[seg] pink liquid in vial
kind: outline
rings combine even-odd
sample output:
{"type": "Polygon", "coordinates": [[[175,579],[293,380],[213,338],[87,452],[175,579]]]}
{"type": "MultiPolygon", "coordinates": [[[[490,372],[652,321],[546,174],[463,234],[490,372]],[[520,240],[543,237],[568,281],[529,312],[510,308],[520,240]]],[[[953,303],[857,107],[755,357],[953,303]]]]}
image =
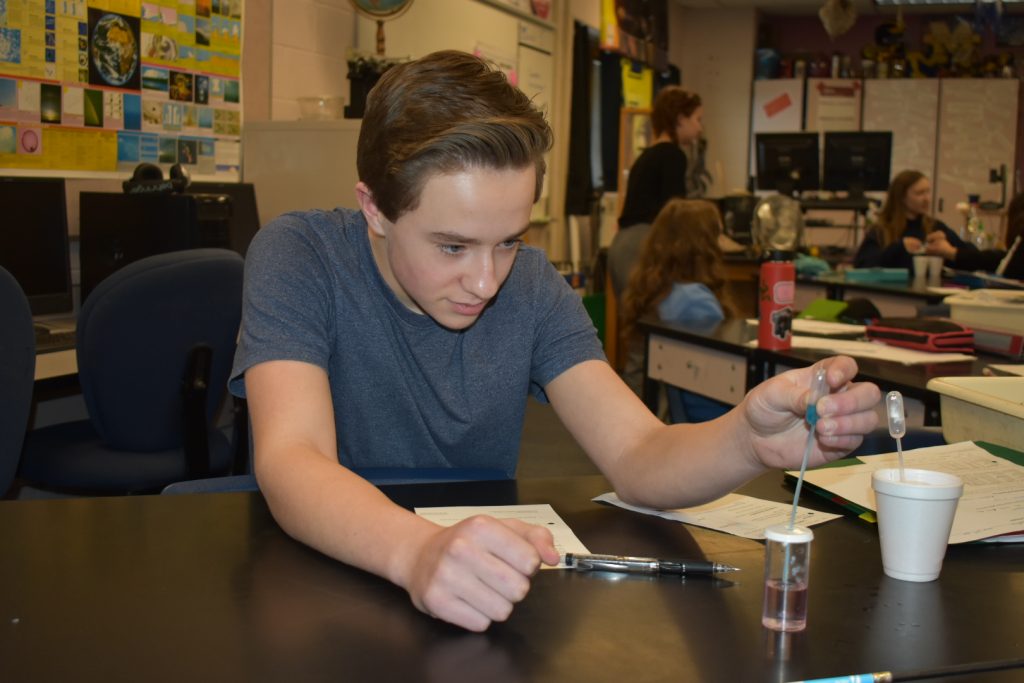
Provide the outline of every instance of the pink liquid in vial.
{"type": "Polygon", "coordinates": [[[778,631],[799,631],[804,629],[806,625],[807,607],[807,582],[786,583],[775,579],[766,581],[762,622],[765,627],[778,631]]]}

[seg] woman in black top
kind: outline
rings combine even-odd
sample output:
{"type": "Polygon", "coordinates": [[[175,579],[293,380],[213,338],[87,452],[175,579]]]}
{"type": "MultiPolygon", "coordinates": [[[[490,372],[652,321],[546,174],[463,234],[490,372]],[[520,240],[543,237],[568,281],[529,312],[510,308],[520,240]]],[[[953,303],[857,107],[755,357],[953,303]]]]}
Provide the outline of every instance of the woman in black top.
{"type": "Polygon", "coordinates": [[[914,170],[904,170],[891,181],[885,202],[875,225],[866,235],[855,257],[854,267],[888,267],[912,269],[914,254],[942,255],[950,267],[961,268],[960,260],[973,258],[978,251],[975,246],[964,241],[944,223],[928,215],[932,200],[930,182],[924,174],[914,170]],[[928,245],[928,236],[936,232],[941,234],[947,243],[954,248],[952,252],[928,245]]]}
{"type": "Polygon", "coordinates": [[[687,158],[681,146],[698,139],[702,131],[703,110],[700,96],[676,86],[667,86],[660,91],[654,103],[651,116],[654,139],[635,161],[630,170],[626,191],[625,204],[619,219],[620,230],[639,223],[651,223],[668,200],[674,197],[685,197],[687,193],[686,182],[687,158]]]}
{"type": "Polygon", "coordinates": [[[1006,249],[992,249],[968,251],[961,254],[960,250],[947,241],[942,233],[933,233],[928,236],[928,250],[942,255],[944,259],[956,261],[958,268],[974,271],[988,271],[1003,277],[1024,280],[1024,194],[1018,194],[1010,203],[1007,209],[1006,249]]]}
{"type": "Polygon", "coordinates": [[[686,197],[687,157],[680,146],[698,139],[703,129],[702,124],[703,109],[699,95],[677,86],[669,86],[662,89],[656,97],[651,115],[651,121],[654,137],[650,145],[637,158],[630,169],[624,204],[619,220],[619,229],[609,249],[608,266],[614,291],[617,296],[624,290],[631,270],[639,255],[642,242],[659,211],[672,197],[686,197]]]}

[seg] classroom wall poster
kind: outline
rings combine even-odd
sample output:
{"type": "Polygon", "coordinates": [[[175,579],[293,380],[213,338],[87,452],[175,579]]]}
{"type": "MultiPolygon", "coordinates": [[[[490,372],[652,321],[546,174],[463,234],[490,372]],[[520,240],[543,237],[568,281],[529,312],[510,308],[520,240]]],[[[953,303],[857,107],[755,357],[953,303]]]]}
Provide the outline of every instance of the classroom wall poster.
{"type": "Polygon", "coordinates": [[[0,173],[3,168],[90,171],[126,173],[144,160],[165,165],[183,163],[191,173],[237,180],[240,173],[241,97],[241,39],[243,0],[0,0],[0,173]]]}

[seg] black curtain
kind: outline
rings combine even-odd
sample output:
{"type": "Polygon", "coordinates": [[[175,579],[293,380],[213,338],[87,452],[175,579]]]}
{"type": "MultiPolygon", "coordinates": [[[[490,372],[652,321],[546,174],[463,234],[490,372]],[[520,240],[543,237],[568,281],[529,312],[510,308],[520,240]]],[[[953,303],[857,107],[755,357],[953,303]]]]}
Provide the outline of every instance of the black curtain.
{"type": "Polygon", "coordinates": [[[590,151],[592,142],[591,119],[592,65],[598,51],[599,37],[597,30],[577,21],[574,26],[572,61],[572,80],[569,151],[565,211],[567,215],[590,215],[600,188],[595,187],[590,151]]]}
{"type": "MultiPolygon", "coordinates": [[[[623,57],[620,53],[601,51],[599,47],[599,34],[597,30],[580,22],[575,22],[574,30],[569,152],[565,210],[567,215],[591,215],[594,204],[600,192],[614,192],[618,190],[619,112],[623,105],[622,62],[623,57]],[[592,96],[595,85],[599,88],[600,103],[599,130],[593,130],[591,119],[592,96]],[[590,152],[594,133],[600,137],[600,168],[594,169],[590,152]],[[599,84],[593,84],[592,72],[595,59],[599,64],[599,84]],[[594,178],[603,178],[603,187],[595,183],[594,178]]],[[[671,64],[664,70],[655,72],[653,90],[654,97],[665,85],[679,85],[681,81],[679,68],[671,64]]]]}

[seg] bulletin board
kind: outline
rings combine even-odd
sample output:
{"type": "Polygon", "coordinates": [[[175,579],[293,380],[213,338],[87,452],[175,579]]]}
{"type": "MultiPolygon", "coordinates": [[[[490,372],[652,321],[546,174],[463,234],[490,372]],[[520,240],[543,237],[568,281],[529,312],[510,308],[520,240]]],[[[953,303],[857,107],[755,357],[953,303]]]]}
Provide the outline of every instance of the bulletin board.
{"type": "Polygon", "coordinates": [[[124,174],[141,162],[184,165],[193,175],[215,176],[237,181],[240,172],[242,0],[0,0],[0,168],[124,174]]]}
{"type": "Polygon", "coordinates": [[[805,129],[809,131],[861,131],[861,104],[863,88],[862,83],[859,79],[838,79],[812,78],[807,80],[806,95],[806,120],[805,129]]]}

